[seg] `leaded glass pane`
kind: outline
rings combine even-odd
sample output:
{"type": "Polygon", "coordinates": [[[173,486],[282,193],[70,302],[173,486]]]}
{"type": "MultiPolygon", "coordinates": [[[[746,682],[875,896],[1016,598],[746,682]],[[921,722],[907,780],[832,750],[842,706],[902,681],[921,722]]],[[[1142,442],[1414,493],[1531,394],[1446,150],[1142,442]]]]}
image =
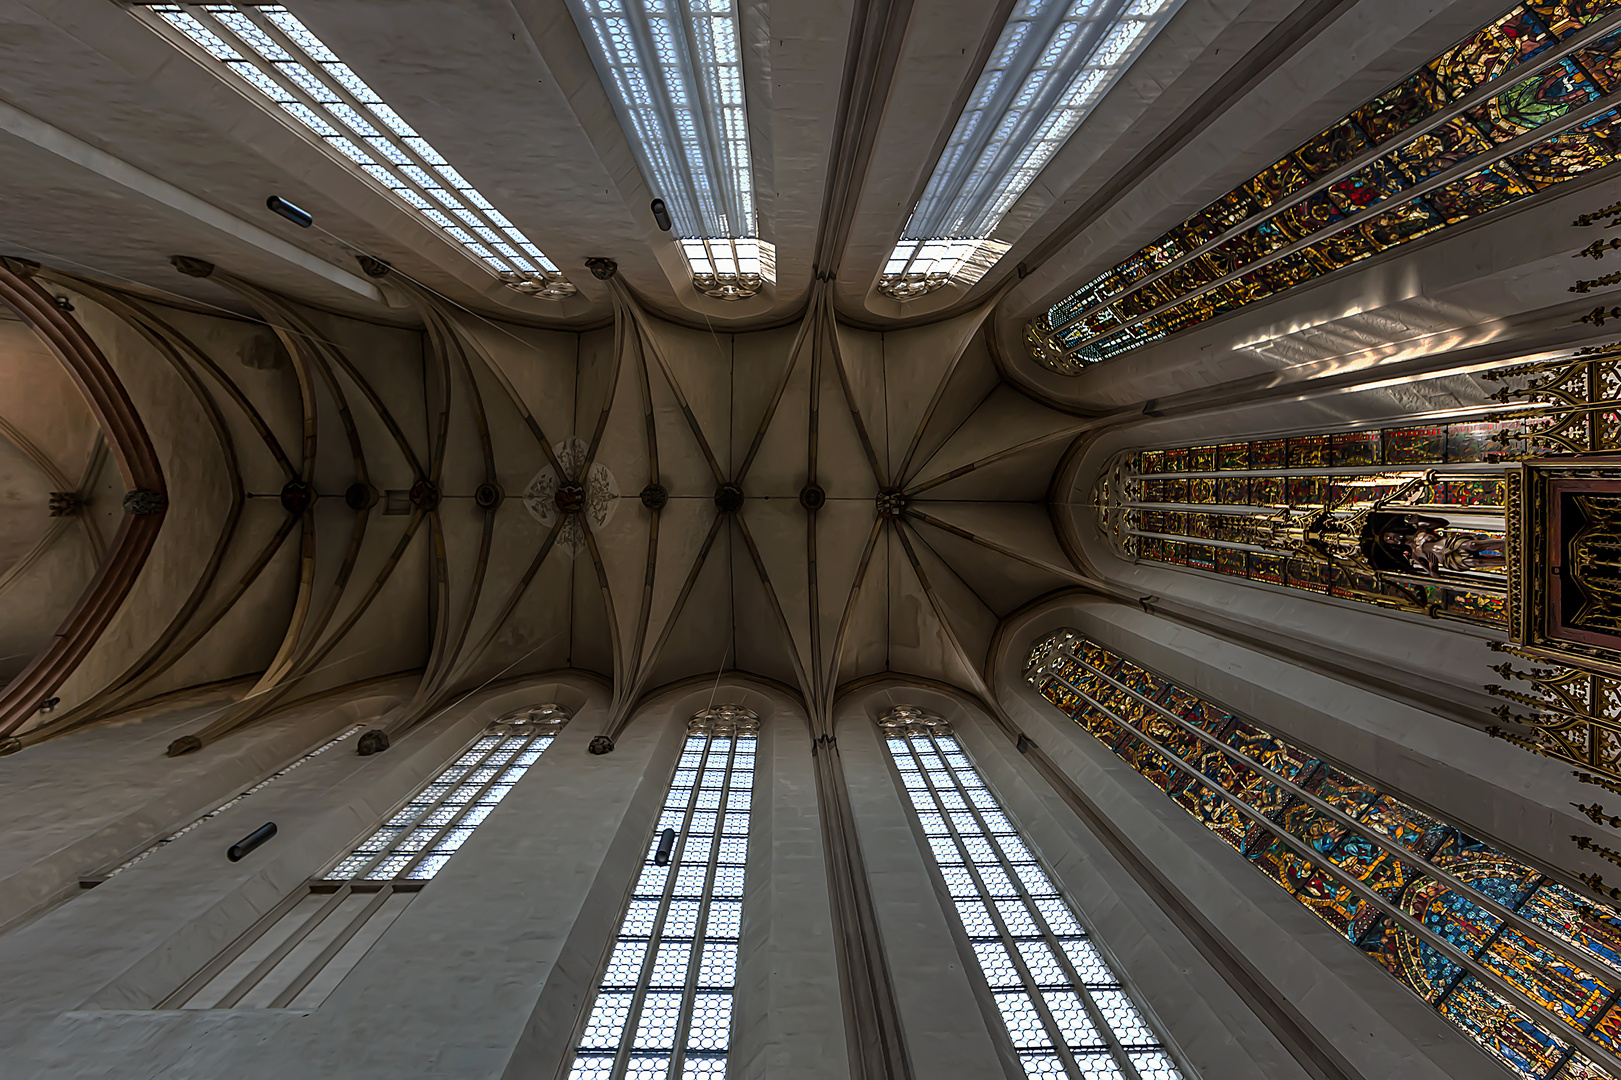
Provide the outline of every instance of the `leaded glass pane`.
{"type": "MultiPolygon", "coordinates": [[[[1149,778],[1167,769],[1201,775],[1198,799],[1173,798],[1510,1070],[1530,1080],[1549,1080],[1552,1076],[1613,1077],[1621,989],[1621,915],[1607,904],[1586,902],[1533,868],[1357,777],[1319,762],[1311,751],[1159,679],[1150,697],[1136,667],[1070,631],[1059,631],[1034,649],[1026,677],[1037,690],[1149,778]]],[[[1086,939],[1060,942],[1071,964],[1094,987],[1092,999],[1149,1076],[1162,1066],[1151,1050],[1154,1036],[1121,989],[1086,939]]],[[[1184,467],[1153,460],[1155,470],[1184,467]]]]}
{"type": "MultiPolygon", "coordinates": [[[[1078,921],[943,722],[909,706],[899,706],[883,719],[887,748],[909,794],[925,791],[942,805],[963,807],[944,817],[930,811],[918,812],[929,854],[951,900],[951,906],[969,938],[977,968],[991,994],[1011,1044],[1029,1077],[1122,1077],[1131,1066],[1127,1053],[1150,1049],[1168,1064],[1170,1058],[1097,950],[1088,942],[1078,921]],[[910,777],[923,777],[926,790],[906,782],[910,777]]],[[[1167,1076],[1181,1080],[1173,1064],[1167,1076]]]]}
{"type": "Polygon", "coordinates": [[[357,171],[377,181],[407,212],[426,220],[510,286],[526,294],[559,300],[576,292],[560,272],[525,236],[490,209],[488,202],[388,106],[288,9],[278,4],[251,5],[164,3],[145,5],[156,25],[177,40],[192,44],[253,91],[274,103],[316,142],[338,151],[357,171]],[[420,193],[433,194],[441,190],[431,174],[412,162],[419,160],[432,167],[466,199],[482,209],[479,213],[461,212],[466,222],[482,235],[492,235],[497,224],[525,249],[522,253],[502,243],[499,255],[443,214],[430,208],[420,193]],[[381,164],[349,137],[352,133],[382,156],[381,164]]]}
{"type": "Polygon", "coordinates": [[[567,718],[558,706],[541,706],[549,720],[537,723],[527,719],[502,718],[491,727],[508,734],[483,736],[425,785],[402,807],[322,876],[329,881],[430,880],[471,837],[476,828],[493,810],[492,792],[506,793],[541,755],[567,718]],[[491,764],[495,757],[509,759],[521,749],[525,761],[502,769],[491,764]]]}
{"type": "Polygon", "coordinates": [[[694,717],[665,805],[644,855],[645,861],[619,927],[618,937],[580,1041],[571,1074],[621,1080],[643,1076],[724,1079],[732,1020],[752,779],[752,766],[757,723],[747,711],[723,705],[694,717]],[[660,834],[668,827],[677,833],[669,867],[655,865],[660,834]],[[615,1010],[599,1025],[603,1001],[613,1002],[615,1010]],[[623,1056],[602,1061],[594,1053],[606,1050],[623,1056]]]}

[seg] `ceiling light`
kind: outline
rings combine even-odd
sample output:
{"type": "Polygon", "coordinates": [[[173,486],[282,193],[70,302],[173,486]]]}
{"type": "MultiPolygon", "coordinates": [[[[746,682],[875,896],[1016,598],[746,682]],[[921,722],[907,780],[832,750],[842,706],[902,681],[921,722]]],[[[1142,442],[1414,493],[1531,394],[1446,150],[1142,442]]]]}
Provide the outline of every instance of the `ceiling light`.
{"type": "Polygon", "coordinates": [[[737,251],[719,252],[703,243],[682,245],[701,292],[738,300],[757,291],[761,283],[774,281],[774,252],[757,236],[752,170],[743,87],[738,17],[734,0],[569,0],[649,186],[659,193],[679,239],[737,244],[737,251]],[[751,287],[738,267],[751,259],[759,266],[751,287]],[[699,275],[720,283],[698,284],[699,275]]]}
{"type": "Polygon", "coordinates": [[[172,39],[196,46],[234,76],[235,82],[272,101],[350,166],[378,182],[421,219],[431,223],[515,291],[559,300],[577,291],[551,261],[291,12],[279,5],[186,4],[156,3],[143,5],[154,25],[172,39]]]}
{"type": "Polygon", "coordinates": [[[880,279],[879,289],[897,300],[912,299],[951,282],[972,285],[1008,250],[1009,244],[990,238],[1003,216],[1178,7],[1182,0],[1021,0],[1015,6],[880,279]]]}

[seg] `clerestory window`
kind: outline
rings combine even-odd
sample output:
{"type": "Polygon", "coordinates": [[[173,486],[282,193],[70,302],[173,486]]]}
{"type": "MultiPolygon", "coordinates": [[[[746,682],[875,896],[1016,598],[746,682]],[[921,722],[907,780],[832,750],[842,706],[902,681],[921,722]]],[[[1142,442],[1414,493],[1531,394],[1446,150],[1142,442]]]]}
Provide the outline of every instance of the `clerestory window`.
{"type": "Polygon", "coordinates": [[[659,0],[570,0],[570,5],[650,188],[665,204],[698,290],[723,300],[744,300],[775,279],[775,248],[759,237],[755,213],[753,172],[745,102],[738,12],[734,0],[696,0],[672,5],[659,0]]]}
{"type": "Polygon", "coordinates": [[[136,9],[148,13],[147,21],[177,44],[199,50],[246,92],[270,100],[347,165],[369,177],[420,218],[434,226],[509,287],[524,294],[558,301],[577,292],[555,264],[297,17],[279,4],[145,3],[136,9]]]}
{"type": "Polygon", "coordinates": [[[952,910],[971,942],[976,962],[995,1002],[1011,1044],[1027,1077],[1078,1080],[1181,1080],[1183,1074],[1091,938],[958,743],[947,721],[915,707],[899,705],[879,720],[885,742],[927,840],[927,849],[951,896],[952,910]]]}
{"type": "Polygon", "coordinates": [[[978,281],[1010,247],[993,234],[1006,213],[1176,10],[1181,0],[1021,0],[1014,7],[879,281],[879,291],[899,301],[911,300],[954,282],[966,286],[978,281]]]}
{"type": "Polygon", "coordinates": [[[156,1006],[189,1009],[313,1008],[321,1004],[510,791],[553,741],[570,717],[564,706],[549,704],[515,711],[494,722],[480,737],[343,858],[285,900],[156,1006]]]}
{"type": "Polygon", "coordinates": [[[690,722],[685,745],[577,1047],[569,1080],[655,1080],[724,1077],[730,1045],[758,724],[756,714],[731,704],[700,711],[690,722]]]}

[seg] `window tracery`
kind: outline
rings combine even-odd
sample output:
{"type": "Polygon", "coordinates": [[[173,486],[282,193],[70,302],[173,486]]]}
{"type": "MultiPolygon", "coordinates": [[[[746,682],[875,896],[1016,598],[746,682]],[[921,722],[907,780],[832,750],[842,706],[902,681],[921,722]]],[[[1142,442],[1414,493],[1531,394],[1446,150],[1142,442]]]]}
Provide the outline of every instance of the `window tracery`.
{"type": "Polygon", "coordinates": [[[1011,248],[1009,243],[992,237],[1001,220],[1087,116],[1179,7],[1179,0],[1102,0],[1078,4],[1063,0],[1025,0],[1013,6],[995,46],[877,283],[878,292],[902,303],[951,284],[973,285],[1011,248]]]}
{"type": "Polygon", "coordinates": [[[169,37],[201,49],[240,86],[271,101],[348,165],[380,184],[415,214],[440,230],[516,292],[558,301],[577,292],[557,267],[339,57],[289,10],[278,4],[147,3],[140,6],[154,17],[147,21],[169,37]]]}
{"type": "Polygon", "coordinates": [[[1094,491],[1093,500],[1103,531],[1122,555],[1493,627],[1506,625],[1504,457],[1526,456],[1519,425],[1508,421],[1468,421],[1242,441],[1191,447],[1134,451],[1117,462],[1094,491]]]}
{"type": "Polygon", "coordinates": [[[1411,806],[1368,781],[1071,631],[1059,631],[1034,646],[1025,675],[1032,686],[1239,853],[1508,1068],[1523,1077],[1592,1080],[1621,1077],[1621,1009],[1621,914],[1603,904],[1589,904],[1563,884],[1445,821],[1411,806]]]}
{"type": "Polygon", "coordinates": [[[1211,319],[1614,163],[1621,154],[1621,113],[1614,108],[1621,81],[1621,15],[1614,0],[1536,0],[1513,8],[1228,194],[1085,285],[1026,325],[1026,344],[1034,360],[1067,375],[1211,319]]]}
{"type": "Polygon", "coordinates": [[[974,955],[1027,1077],[1067,1077],[1076,1080],[1181,1080],[1182,1074],[1109,965],[956,740],[949,722],[916,706],[901,705],[879,719],[885,743],[927,840],[927,851],[950,893],[953,911],[972,944],[974,955]]]}
{"type": "Polygon", "coordinates": [[[571,6],[648,184],[663,202],[698,291],[721,300],[743,300],[775,280],[774,248],[759,238],[755,211],[753,168],[745,100],[738,10],[733,0],[700,0],[672,6],[645,0],[577,0],[571,6]]]}
{"type": "Polygon", "coordinates": [[[578,1044],[569,1080],[662,1080],[666,1078],[724,1078],[730,1044],[759,716],[740,706],[725,704],[698,712],[688,723],[688,736],[578,1044]],[[665,831],[674,833],[666,847],[665,831]]]}

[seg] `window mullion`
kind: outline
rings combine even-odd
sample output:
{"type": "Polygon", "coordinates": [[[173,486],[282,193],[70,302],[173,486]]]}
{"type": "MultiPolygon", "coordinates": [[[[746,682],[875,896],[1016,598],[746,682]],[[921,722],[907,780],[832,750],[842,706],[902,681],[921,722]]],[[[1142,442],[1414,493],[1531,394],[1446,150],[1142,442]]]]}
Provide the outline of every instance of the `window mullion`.
{"type": "MultiPolygon", "coordinates": [[[[1021,954],[1009,929],[943,800],[933,778],[929,775],[915,749],[916,734],[907,733],[907,744],[919,766],[919,774],[939,807],[947,829],[963,860],[963,864],[973,881],[990,918],[1034,1008],[1047,1032],[1048,1039],[1068,1074],[1077,1080],[1084,1080],[1060,1027],[1043,998],[1037,982],[1021,954]]],[[[974,810],[971,800],[958,784],[954,783],[954,793],[960,797],[978,822],[988,843],[993,843],[984,821],[974,810]]],[[[927,736],[935,754],[944,762],[944,758],[932,733],[927,736]]],[[[1021,1057],[1019,1047],[1013,1046],[1015,1057],[1021,1057]]],[[[1009,1030],[1010,1045],[1013,1036],[1009,1030]]]]}
{"type": "MultiPolygon", "coordinates": [[[[1109,1046],[1109,1051],[1129,1080],[1142,1080],[1136,1069],[1109,1020],[1093,1000],[1093,996],[1060,943],[1058,935],[1053,933],[1034,897],[1008,861],[1007,855],[1000,845],[992,845],[997,860],[1024,904],[1041,931],[1056,960],[1070,978],[1070,983],[1086,1009],[1086,1013],[1109,1046]]],[[[964,798],[980,829],[989,837],[990,827],[972,799],[964,794],[964,798]]],[[[940,754],[940,761],[944,761],[953,778],[958,777],[955,765],[945,759],[945,754],[940,754]]],[[[1002,911],[996,911],[993,916],[1002,925],[1002,911]]],[[[1024,960],[1021,956],[1017,961],[1023,966],[1024,960]]],[[[1046,1002],[1042,1002],[1042,1009],[1046,1009],[1046,1002]]],[[[957,785],[961,787],[961,781],[959,777],[957,785]]],[[[930,735],[930,741],[934,741],[934,736],[930,735]]]]}
{"type": "MultiPolygon", "coordinates": [[[[1106,300],[1079,311],[1052,327],[1055,334],[1171,273],[1257,225],[1270,220],[1350,176],[1385,155],[1405,147],[1523,81],[1553,67],[1562,60],[1621,26],[1621,13],[1614,13],[1555,43],[1526,64],[1512,66],[1382,143],[1372,144],[1325,175],[1197,247],[1134,282],[1106,300]]],[[[1177,297],[1179,302],[1209,290],[1205,286],[1177,297]]],[[[1320,239],[1340,230],[1324,231],[1312,235],[1309,239],[1320,239]]],[[[1095,335],[1079,343],[1082,347],[1105,335],[1095,335]]],[[[1390,206],[1399,205],[1391,195],[1390,206]]],[[[1257,264],[1252,263],[1244,269],[1253,270],[1257,264]]],[[[1114,330],[1135,322],[1109,328],[1114,330]]]]}
{"type": "MultiPolygon", "coordinates": [[[[679,1076],[685,1058],[689,1034],[696,998],[709,911],[712,900],[720,850],[720,838],[726,823],[732,774],[739,741],[735,733],[731,737],[714,828],[711,833],[711,846],[691,943],[683,989],[683,998],[677,1026],[669,1074],[673,1078],[679,1076]]],[[[714,736],[709,737],[712,746],[714,736]]]]}
{"type": "MultiPolygon", "coordinates": [[[[624,1077],[627,1070],[642,1010],[650,983],[677,879],[681,857],[684,853],[701,788],[703,767],[713,740],[711,735],[706,737],[695,780],[689,794],[681,825],[669,861],[646,951],[643,958],[618,1049],[615,1056],[612,1074],[616,1079],[624,1077]]],[[[658,819],[662,820],[664,807],[668,805],[668,792],[658,819]]],[[[683,744],[683,756],[690,751],[690,745],[683,744]]],[[[681,1033],[677,1032],[675,1038],[679,1039],[681,1033]]]]}
{"type": "MultiPolygon", "coordinates": [[[[383,848],[366,863],[344,878],[339,879],[323,878],[317,880],[337,880],[347,882],[361,880],[386,858],[394,854],[399,843],[441,806],[460,785],[459,781],[448,785],[447,789],[432,801],[406,825],[399,827],[398,834],[385,844],[383,848]]],[[[497,736],[495,744],[484,751],[476,761],[468,765],[460,775],[465,776],[484,766],[490,756],[499,750],[504,739],[497,736]]],[[[428,784],[440,783],[445,773],[456,766],[452,763],[428,784]]],[[[406,806],[415,799],[406,800],[406,806]]],[[[480,740],[491,736],[481,735],[480,740]]]]}
{"type": "MultiPolygon", "coordinates": [[[[1519,913],[1459,879],[1441,867],[1393,841],[1250,756],[1179,716],[1123,682],[1099,670],[1069,648],[1063,653],[1111,685],[1145,704],[1164,718],[1208,746],[1255,769],[1281,789],[1298,798],[1343,827],[1353,831],[1401,862],[1421,868],[1424,873],[1500,920],[1503,926],[1511,928],[1540,945],[1559,953],[1566,944],[1519,913]]],[[[1201,771],[1141,729],[1132,726],[1133,732],[1161,752],[1174,757],[1193,775],[1202,775],[1201,771]]],[[[1621,972],[1597,956],[1585,965],[1621,985],[1621,972]]],[[[1062,677],[1054,675],[1060,681],[1127,726],[1131,723],[1096,701],[1062,677]]],[[[1273,831],[1286,832],[1280,825],[1273,831]]]]}
{"type": "MultiPolygon", "coordinates": [[[[531,733],[519,746],[513,749],[507,761],[496,767],[495,775],[482,783],[478,790],[471,795],[460,809],[432,836],[425,841],[423,847],[393,877],[397,880],[406,879],[428,855],[433,854],[433,848],[453,829],[459,827],[460,823],[488,792],[499,783],[501,777],[513,764],[536,740],[537,734],[531,733]]],[[[504,749],[498,744],[485,759],[504,749]]],[[[453,793],[447,792],[446,797],[453,793]]]]}
{"type": "MultiPolygon", "coordinates": [[[[1307,862],[1372,905],[1447,959],[1512,1001],[1527,1013],[1548,1026],[1549,1033],[1573,1031],[1568,1022],[1531,997],[1523,990],[1460,949],[1423,922],[1387,901],[1371,887],[1326,858],[1312,846],[1218,785],[1207,785],[1207,790],[1237,811],[1239,815],[1257,824],[1307,862]]],[[[1060,676],[1055,677],[1084,700],[1191,775],[1204,775],[1201,771],[1127,720],[1060,676]]],[[[1621,1057],[1598,1044],[1589,1042],[1588,1052],[1614,1071],[1621,1073],[1621,1057]]],[[[1473,902],[1476,895],[1472,891],[1465,896],[1473,902]]]]}

